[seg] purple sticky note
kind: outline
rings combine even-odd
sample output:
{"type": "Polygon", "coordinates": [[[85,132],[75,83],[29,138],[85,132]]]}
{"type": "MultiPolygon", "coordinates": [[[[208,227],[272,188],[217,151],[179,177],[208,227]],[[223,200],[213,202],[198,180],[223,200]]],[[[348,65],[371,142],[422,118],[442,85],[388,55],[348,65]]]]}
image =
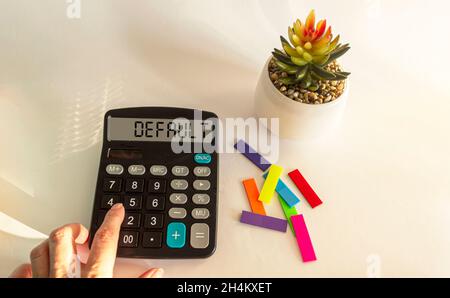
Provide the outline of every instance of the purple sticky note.
{"type": "Polygon", "coordinates": [[[241,220],[240,218],[241,223],[243,223],[256,226],[265,228],[282,232],[286,232],[288,223],[287,220],[262,215],[250,212],[244,211],[242,211],[241,220]]]}
{"type": "Polygon", "coordinates": [[[253,163],[263,171],[266,171],[271,165],[272,164],[268,161],[258,153],[245,142],[243,140],[239,140],[234,146],[237,150],[250,160],[253,163]]]}

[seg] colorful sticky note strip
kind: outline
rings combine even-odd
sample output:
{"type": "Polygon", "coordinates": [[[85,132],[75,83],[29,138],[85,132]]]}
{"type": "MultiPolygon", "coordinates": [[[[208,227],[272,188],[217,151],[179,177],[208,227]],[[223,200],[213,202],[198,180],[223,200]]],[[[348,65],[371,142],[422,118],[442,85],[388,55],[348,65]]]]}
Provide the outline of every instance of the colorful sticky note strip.
{"type": "Polygon", "coordinates": [[[283,171],[282,167],[276,165],[272,165],[270,168],[264,184],[259,197],[258,200],[263,202],[266,203],[270,203],[274,193],[280,177],[283,171]]]}
{"type": "Polygon", "coordinates": [[[291,179],[303,195],[304,197],[308,202],[311,207],[314,208],[322,204],[322,202],[318,196],[302,175],[299,170],[294,170],[288,174],[291,179]]]}
{"type": "Polygon", "coordinates": [[[295,236],[295,232],[293,228],[291,220],[291,216],[298,215],[298,214],[297,210],[295,206],[292,207],[288,206],[284,199],[279,195],[278,197],[283,211],[292,231],[294,234],[295,236]]]}
{"type": "Polygon", "coordinates": [[[263,203],[259,201],[258,202],[259,192],[256,182],[257,181],[253,178],[245,180],[244,179],[243,183],[251,209],[253,212],[262,215],[266,215],[265,209],[263,203]]]}
{"type": "MultiPolygon", "coordinates": [[[[295,195],[281,179],[279,179],[278,183],[275,190],[281,197],[289,206],[290,207],[292,207],[300,203],[300,199],[295,195]]],[[[268,173],[267,172],[263,174],[263,177],[266,178],[268,173]]]]}
{"type": "Polygon", "coordinates": [[[258,214],[245,211],[243,211],[240,219],[241,223],[243,223],[251,225],[269,229],[278,231],[282,232],[286,232],[288,223],[286,220],[258,214]]]}
{"type": "Polygon", "coordinates": [[[239,140],[234,146],[236,150],[237,150],[250,160],[253,163],[263,171],[266,171],[271,165],[271,163],[264,158],[245,142],[243,140],[239,140]]]}
{"type": "Polygon", "coordinates": [[[298,245],[302,256],[303,262],[309,262],[317,260],[315,253],[306,224],[305,223],[303,215],[295,215],[291,217],[291,221],[295,232],[298,245]]]}

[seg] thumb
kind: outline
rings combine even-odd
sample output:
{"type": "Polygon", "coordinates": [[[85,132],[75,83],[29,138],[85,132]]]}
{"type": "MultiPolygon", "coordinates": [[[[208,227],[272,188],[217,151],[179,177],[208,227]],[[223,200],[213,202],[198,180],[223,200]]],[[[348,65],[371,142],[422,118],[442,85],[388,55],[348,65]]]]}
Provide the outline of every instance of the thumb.
{"type": "Polygon", "coordinates": [[[153,268],[146,271],[138,277],[141,278],[161,278],[163,277],[164,271],[162,268],[153,268]]]}

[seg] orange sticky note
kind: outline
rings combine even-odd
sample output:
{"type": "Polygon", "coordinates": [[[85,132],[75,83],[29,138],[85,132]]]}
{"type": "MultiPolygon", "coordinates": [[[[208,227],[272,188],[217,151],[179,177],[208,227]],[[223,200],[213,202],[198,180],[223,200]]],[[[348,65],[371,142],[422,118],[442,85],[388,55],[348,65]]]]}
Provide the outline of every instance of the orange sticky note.
{"type": "Polygon", "coordinates": [[[253,178],[245,180],[244,179],[243,183],[252,212],[255,213],[262,215],[266,215],[265,209],[262,202],[258,200],[258,198],[260,194],[256,183],[256,180],[253,178]]]}

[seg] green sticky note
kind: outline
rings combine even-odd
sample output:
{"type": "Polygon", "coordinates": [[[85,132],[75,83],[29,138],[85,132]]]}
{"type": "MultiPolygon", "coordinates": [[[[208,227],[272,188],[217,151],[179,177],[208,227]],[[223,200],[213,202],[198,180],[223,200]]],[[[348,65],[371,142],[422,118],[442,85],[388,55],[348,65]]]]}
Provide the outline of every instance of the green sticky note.
{"type": "Polygon", "coordinates": [[[284,213],[287,220],[288,220],[291,230],[295,237],[295,232],[293,228],[291,220],[291,216],[298,215],[298,213],[295,206],[291,207],[286,203],[280,195],[278,195],[278,198],[284,213]]]}

